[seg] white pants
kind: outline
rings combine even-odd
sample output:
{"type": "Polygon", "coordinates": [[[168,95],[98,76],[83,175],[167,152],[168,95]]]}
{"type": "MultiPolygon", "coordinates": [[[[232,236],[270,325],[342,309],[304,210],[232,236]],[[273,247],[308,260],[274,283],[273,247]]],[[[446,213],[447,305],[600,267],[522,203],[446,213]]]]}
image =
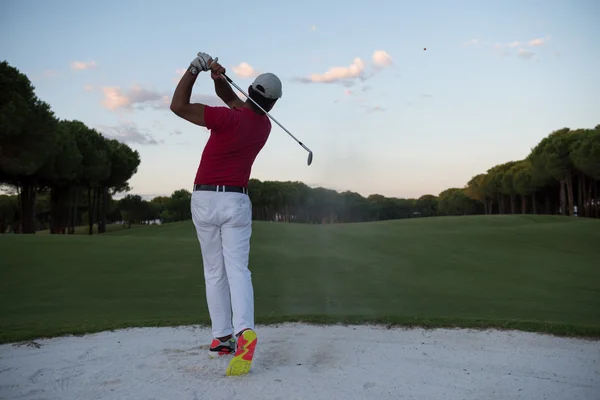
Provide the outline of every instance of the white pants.
{"type": "Polygon", "coordinates": [[[251,273],[248,268],[250,241],[252,230],[252,207],[250,199],[247,194],[230,192],[193,191],[191,199],[192,217],[200,244],[203,261],[207,303],[212,324],[213,337],[224,337],[247,328],[254,329],[254,299],[251,273]]]}

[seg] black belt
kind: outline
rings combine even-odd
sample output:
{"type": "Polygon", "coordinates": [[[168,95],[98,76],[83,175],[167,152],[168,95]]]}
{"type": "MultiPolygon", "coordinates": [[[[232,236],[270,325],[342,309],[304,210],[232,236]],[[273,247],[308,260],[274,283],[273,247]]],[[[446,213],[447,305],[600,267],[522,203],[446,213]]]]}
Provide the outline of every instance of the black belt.
{"type": "Polygon", "coordinates": [[[248,189],[243,187],[234,186],[214,185],[194,184],[194,191],[204,191],[227,192],[234,192],[248,194],[248,189]]]}

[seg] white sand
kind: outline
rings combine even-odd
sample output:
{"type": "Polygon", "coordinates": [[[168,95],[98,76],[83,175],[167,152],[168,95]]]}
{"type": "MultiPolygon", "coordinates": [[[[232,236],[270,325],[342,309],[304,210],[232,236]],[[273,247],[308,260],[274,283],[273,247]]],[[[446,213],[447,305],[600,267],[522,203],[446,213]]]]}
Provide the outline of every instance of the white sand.
{"type": "Polygon", "coordinates": [[[209,360],[206,353],[210,332],[207,328],[177,328],[132,329],[85,336],[38,340],[28,344],[7,344],[0,346],[0,399],[163,399],[168,400],[191,399],[345,399],[486,399],[600,400],[600,342],[514,332],[456,330],[388,329],[381,327],[312,326],[297,324],[286,324],[276,327],[258,327],[259,341],[251,373],[242,377],[226,377],[224,373],[228,359],[209,360]]]}

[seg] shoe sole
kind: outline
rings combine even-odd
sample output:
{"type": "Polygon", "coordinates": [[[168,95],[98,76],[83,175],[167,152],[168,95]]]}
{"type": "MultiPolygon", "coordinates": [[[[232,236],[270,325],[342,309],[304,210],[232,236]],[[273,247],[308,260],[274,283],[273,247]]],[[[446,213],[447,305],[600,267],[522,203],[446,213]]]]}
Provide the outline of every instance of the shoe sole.
{"type": "Polygon", "coordinates": [[[237,376],[246,374],[250,371],[254,355],[255,348],[257,343],[257,334],[252,330],[245,330],[237,341],[242,345],[242,350],[240,354],[236,354],[230,362],[227,368],[226,373],[227,376],[237,376]]]}

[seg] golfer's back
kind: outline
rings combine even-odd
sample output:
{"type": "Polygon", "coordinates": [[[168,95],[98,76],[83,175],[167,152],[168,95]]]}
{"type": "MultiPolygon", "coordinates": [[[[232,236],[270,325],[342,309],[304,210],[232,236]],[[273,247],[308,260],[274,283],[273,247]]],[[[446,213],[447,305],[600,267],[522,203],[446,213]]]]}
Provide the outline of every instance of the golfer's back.
{"type": "Polygon", "coordinates": [[[248,108],[230,109],[226,107],[217,107],[205,106],[205,113],[206,127],[212,131],[204,149],[195,180],[194,184],[217,185],[247,187],[253,163],[257,156],[264,146],[269,136],[271,129],[271,123],[268,116],[258,114],[248,108]]]}

